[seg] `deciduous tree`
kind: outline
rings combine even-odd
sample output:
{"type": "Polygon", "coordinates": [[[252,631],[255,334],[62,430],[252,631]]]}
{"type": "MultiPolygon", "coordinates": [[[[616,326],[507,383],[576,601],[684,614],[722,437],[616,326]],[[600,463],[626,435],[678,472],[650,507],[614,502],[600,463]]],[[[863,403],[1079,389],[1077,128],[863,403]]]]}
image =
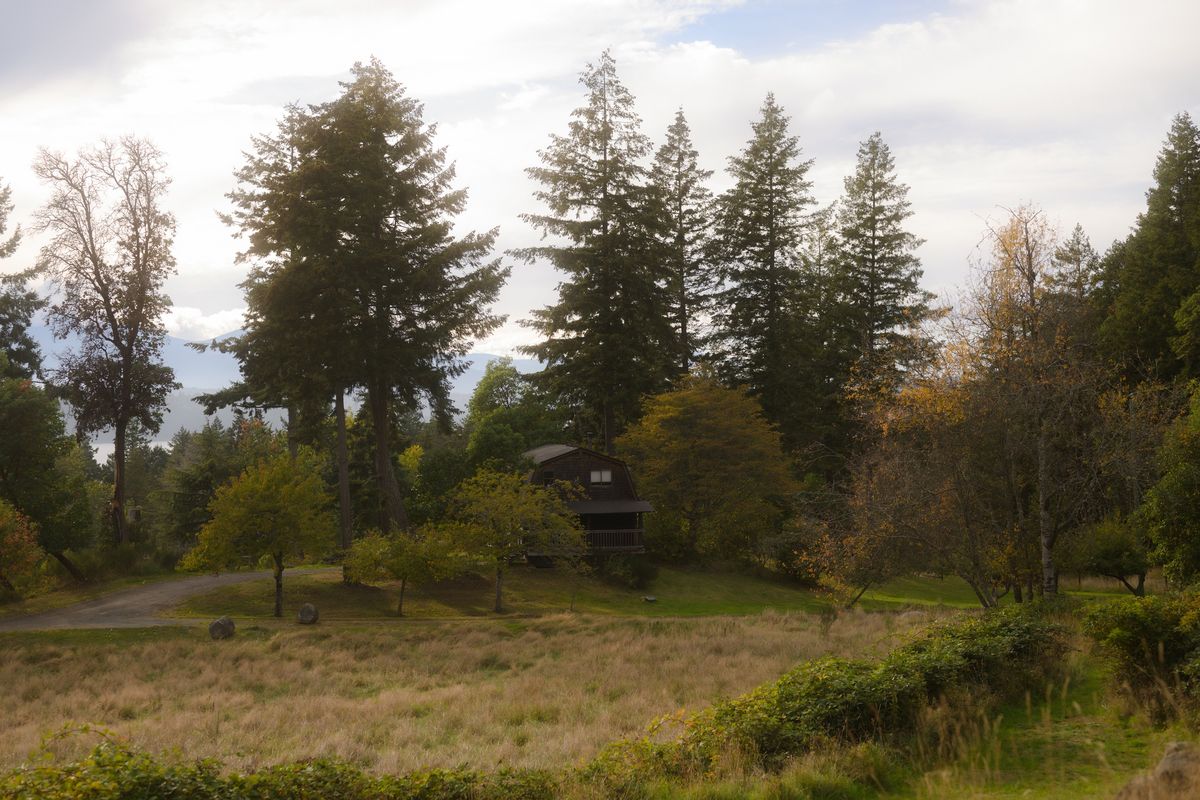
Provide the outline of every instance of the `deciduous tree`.
{"type": "Polygon", "coordinates": [[[790,474],[788,461],[781,449],[780,434],[765,420],[760,404],[743,390],[726,388],[708,374],[685,376],[673,390],[646,398],[642,419],[618,440],[619,451],[628,459],[642,494],[656,507],[648,525],[649,546],[662,556],[683,560],[701,557],[752,558],[759,539],[779,530],[797,487],[790,474]]]}
{"type": "Polygon", "coordinates": [[[185,568],[194,569],[252,565],[268,556],[273,563],[275,586],[274,616],[281,617],[283,612],[283,574],[286,565],[305,558],[318,558],[332,549],[337,528],[331,508],[332,502],[321,474],[322,460],[308,448],[300,448],[295,458],[286,453],[274,456],[246,469],[236,478],[219,488],[209,506],[211,518],[200,531],[197,545],[182,562],[185,568]]]}
{"type": "Polygon", "coordinates": [[[134,420],[150,433],[158,430],[169,390],[177,387],[172,369],[161,361],[166,332],[161,319],[170,302],[161,287],[176,267],[171,251],[176,221],[162,205],[169,182],[161,152],[147,140],[126,137],[83,151],[74,159],[42,149],[33,170],[51,190],[51,199],[36,214],[36,230],[49,236],[37,264],[59,292],[49,308],[49,322],[59,338],[78,337],[79,344],[65,352],[52,376],[72,405],[78,434],[85,435],[109,428],[114,432],[114,481],[110,517],[117,541],[129,541],[129,529],[125,506],[126,433],[134,420]]]}
{"type": "Polygon", "coordinates": [[[498,613],[503,610],[502,588],[504,575],[511,563],[529,553],[553,554],[569,559],[584,551],[586,544],[578,516],[566,504],[572,490],[569,485],[551,486],[534,485],[521,475],[483,469],[461,483],[451,497],[448,514],[449,529],[464,551],[477,562],[493,571],[495,594],[494,610],[498,613]]]}
{"type": "Polygon", "coordinates": [[[352,579],[360,583],[371,584],[400,581],[397,615],[403,616],[405,593],[409,583],[434,582],[452,577],[462,572],[467,564],[465,555],[459,549],[462,537],[456,536],[454,528],[443,525],[430,524],[421,526],[410,534],[385,536],[377,532],[369,533],[355,541],[346,557],[345,566],[352,579]]]}

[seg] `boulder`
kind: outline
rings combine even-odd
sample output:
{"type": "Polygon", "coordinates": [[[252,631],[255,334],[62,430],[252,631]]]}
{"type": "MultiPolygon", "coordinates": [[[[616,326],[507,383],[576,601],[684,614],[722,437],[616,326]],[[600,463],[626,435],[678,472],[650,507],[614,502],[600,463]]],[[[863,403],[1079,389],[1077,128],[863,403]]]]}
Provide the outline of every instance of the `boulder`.
{"type": "Polygon", "coordinates": [[[1200,797],[1200,747],[1188,742],[1173,742],[1167,746],[1164,756],[1152,772],[1134,777],[1117,795],[1115,800],[1183,800],[1200,797]]]}
{"type": "Polygon", "coordinates": [[[210,637],[214,640],[218,640],[227,639],[233,637],[235,632],[235,623],[227,616],[223,616],[210,623],[209,628],[210,637]]]}
{"type": "Polygon", "coordinates": [[[300,608],[298,614],[298,623],[308,625],[316,623],[319,619],[319,615],[318,611],[314,605],[310,603],[305,603],[300,608]]]}

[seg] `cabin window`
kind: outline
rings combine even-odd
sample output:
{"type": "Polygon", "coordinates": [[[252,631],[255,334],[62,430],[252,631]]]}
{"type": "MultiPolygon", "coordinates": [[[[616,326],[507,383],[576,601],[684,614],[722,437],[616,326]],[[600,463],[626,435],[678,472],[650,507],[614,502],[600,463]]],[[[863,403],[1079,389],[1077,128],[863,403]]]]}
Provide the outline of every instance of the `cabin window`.
{"type": "Polygon", "coordinates": [[[603,469],[601,470],[591,470],[590,477],[590,483],[593,485],[611,485],[612,481],[612,471],[608,469],[603,469]]]}
{"type": "Polygon", "coordinates": [[[544,485],[547,484],[553,483],[555,479],[555,473],[551,470],[544,470],[541,475],[541,481],[544,485]]]}

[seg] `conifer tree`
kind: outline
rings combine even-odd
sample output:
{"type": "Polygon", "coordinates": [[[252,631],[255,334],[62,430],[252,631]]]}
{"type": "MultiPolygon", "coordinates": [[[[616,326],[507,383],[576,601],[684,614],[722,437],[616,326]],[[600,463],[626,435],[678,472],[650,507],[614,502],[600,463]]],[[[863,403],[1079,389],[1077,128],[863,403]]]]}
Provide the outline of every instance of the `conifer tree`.
{"type": "Polygon", "coordinates": [[[628,422],[638,417],[640,396],[663,388],[679,353],[668,317],[671,303],[659,281],[662,230],[660,213],[647,184],[647,170],[642,164],[651,150],[634,107],[634,99],[618,78],[613,57],[606,50],[597,64],[588,66],[579,79],[587,91],[586,103],[573,112],[567,135],[552,135],[550,145],[539,153],[543,165],[526,170],[541,187],[534,196],[546,206],[546,213],[522,215],[525,220],[558,242],[522,249],[517,254],[530,261],[544,257],[565,275],[555,304],[534,311],[528,324],[545,338],[524,350],[547,365],[537,378],[559,404],[575,409],[582,428],[580,438],[599,441],[606,450],[628,422]]]}
{"type": "MultiPolygon", "coordinates": [[[[0,276],[0,351],[7,359],[0,361],[0,378],[32,378],[41,374],[41,355],[39,347],[28,331],[34,314],[44,306],[45,302],[34,292],[27,289],[26,284],[31,275],[27,272],[0,276]]],[[[13,210],[11,191],[7,186],[0,185],[0,259],[10,257],[20,243],[21,231],[19,225],[5,240],[8,218],[13,210]]]]}
{"type": "Polygon", "coordinates": [[[1110,358],[1122,365],[1128,377],[1170,379],[1180,374],[1183,365],[1181,357],[1171,349],[1171,339],[1178,335],[1189,336],[1193,327],[1200,332],[1200,313],[1186,313],[1177,321],[1176,314],[1184,304],[1200,310],[1200,297],[1188,303],[1200,288],[1200,130],[1186,112],[1175,117],[1154,169],[1154,184],[1147,194],[1147,208],[1138,218],[1131,235],[1114,245],[1103,261],[1103,288],[1097,298],[1105,313],[1100,335],[1110,358]]]}
{"type": "Polygon", "coordinates": [[[734,186],[719,198],[713,252],[722,286],[714,300],[714,353],[724,380],[745,386],[759,399],[769,420],[780,426],[787,445],[796,447],[813,388],[805,380],[814,342],[805,331],[812,316],[810,288],[804,282],[802,249],[806,224],[805,209],[814,203],[808,173],[812,161],[802,159],[797,137],[788,134],[789,119],[770,93],[762,106],[760,120],[752,124],[753,134],[743,151],[729,160],[734,186]]]}
{"type": "Polygon", "coordinates": [[[697,318],[711,287],[711,271],[704,256],[710,224],[712,194],[705,184],[713,173],[698,166],[698,153],[692,143],[690,129],[681,108],[668,128],[665,142],[657,151],[651,173],[651,179],[663,216],[663,279],[669,300],[669,315],[679,350],[676,370],[682,374],[691,370],[701,338],[697,318]]]}
{"type": "Polygon", "coordinates": [[[924,241],[904,229],[904,223],[912,214],[907,196],[909,187],[897,180],[893,157],[878,131],[859,146],[855,173],[844,180],[845,194],[839,205],[837,221],[839,276],[838,280],[843,297],[845,334],[854,353],[853,380],[862,387],[877,391],[895,387],[905,368],[921,356],[927,343],[915,327],[930,314],[929,303],[933,296],[919,287],[922,270],[915,251],[924,241]]]}

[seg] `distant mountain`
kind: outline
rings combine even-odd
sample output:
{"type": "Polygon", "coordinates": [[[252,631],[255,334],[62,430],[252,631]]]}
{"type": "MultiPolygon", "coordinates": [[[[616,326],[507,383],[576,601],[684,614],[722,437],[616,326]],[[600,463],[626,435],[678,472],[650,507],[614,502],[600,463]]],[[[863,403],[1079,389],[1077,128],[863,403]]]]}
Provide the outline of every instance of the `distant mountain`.
{"type": "MultiPolygon", "coordinates": [[[[193,400],[195,396],[225,387],[239,378],[237,363],[232,355],[212,350],[200,353],[188,346],[189,340],[168,336],[164,351],[164,359],[175,371],[176,378],[184,387],[170,394],[163,425],[157,437],[159,441],[167,441],[181,429],[197,430],[211,419],[204,414],[201,406],[193,400]]],[[[502,357],[493,354],[472,353],[467,356],[468,367],[452,384],[451,399],[458,408],[464,409],[476,386],[485,373],[487,364],[502,357]]],[[[56,363],[57,357],[70,343],[55,339],[47,325],[35,325],[30,331],[41,347],[44,359],[49,367],[56,363]]],[[[524,374],[539,370],[539,362],[529,359],[514,359],[514,366],[524,374]]],[[[111,435],[103,435],[96,438],[102,459],[110,450],[111,435]]],[[[231,411],[218,412],[216,417],[227,424],[232,418],[231,411]]],[[[238,335],[239,330],[215,338],[221,340],[238,335]]],[[[278,422],[283,418],[281,414],[272,416],[272,422],[278,422]]]]}

